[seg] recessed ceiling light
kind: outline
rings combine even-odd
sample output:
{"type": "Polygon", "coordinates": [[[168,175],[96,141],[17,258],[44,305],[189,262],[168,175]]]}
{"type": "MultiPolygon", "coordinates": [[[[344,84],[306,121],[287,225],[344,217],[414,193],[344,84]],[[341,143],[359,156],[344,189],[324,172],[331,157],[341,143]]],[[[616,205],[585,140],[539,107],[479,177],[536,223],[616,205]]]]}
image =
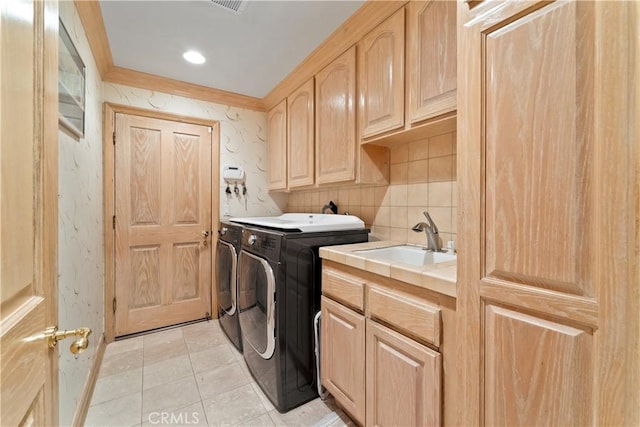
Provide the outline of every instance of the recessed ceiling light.
{"type": "Polygon", "coordinates": [[[201,64],[205,63],[206,61],[205,57],[203,55],[196,51],[191,50],[189,51],[188,51],[183,54],[183,58],[187,61],[191,63],[200,65],[201,64]]]}

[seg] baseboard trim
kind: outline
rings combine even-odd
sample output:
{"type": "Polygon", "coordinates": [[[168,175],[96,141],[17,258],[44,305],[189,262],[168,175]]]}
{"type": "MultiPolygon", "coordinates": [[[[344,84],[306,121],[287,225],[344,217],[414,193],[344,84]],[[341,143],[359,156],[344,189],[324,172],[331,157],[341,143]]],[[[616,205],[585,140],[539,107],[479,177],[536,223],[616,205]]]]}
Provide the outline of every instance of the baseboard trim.
{"type": "Polygon", "coordinates": [[[104,334],[102,334],[99,340],[95,351],[95,355],[89,374],[85,383],[81,399],[76,409],[72,423],[73,427],[80,427],[84,426],[93,393],[106,348],[106,344],[104,334]]]}

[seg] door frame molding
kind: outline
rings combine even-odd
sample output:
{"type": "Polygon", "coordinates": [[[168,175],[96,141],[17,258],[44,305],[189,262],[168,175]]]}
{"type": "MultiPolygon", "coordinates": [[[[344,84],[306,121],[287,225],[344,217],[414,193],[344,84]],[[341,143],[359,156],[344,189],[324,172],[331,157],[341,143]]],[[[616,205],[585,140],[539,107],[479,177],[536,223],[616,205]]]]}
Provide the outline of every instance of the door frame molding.
{"type": "MultiPolygon", "coordinates": [[[[42,70],[41,81],[37,83],[35,94],[38,106],[41,110],[38,118],[40,129],[39,136],[39,146],[38,177],[40,188],[37,194],[37,209],[41,210],[36,227],[36,253],[40,252],[42,256],[40,271],[36,272],[40,289],[46,300],[46,325],[58,325],[58,225],[59,215],[58,208],[59,174],[58,153],[59,145],[58,107],[58,49],[59,9],[57,1],[47,0],[42,3],[38,25],[43,25],[38,31],[41,52],[42,70]]],[[[59,346],[49,358],[45,388],[51,391],[49,395],[44,395],[45,417],[54,425],[59,424],[59,346]]]]}
{"type": "MultiPolygon", "coordinates": [[[[212,228],[217,226],[219,219],[219,198],[218,193],[219,183],[220,121],[180,115],[105,102],[103,109],[104,126],[103,137],[103,157],[104,179],[103,183],[104,227],[104,251],[105,273],[104,291],[105,317],[105,343],[113,342],[115,338],[115,318],[113,310],[113,300],[115,296],[115,230],[110,219],[115,215],[115,146],[113,140],[113,135],[115,131],[115,115],[119,113],[212,127],[212,172],[211,176],[212,194],[211,202],[212,228]]],[[[211,250],[212,277],[211,290],[211,309],[212,317],[217,318],[217,298],[214,282],[215,250],[211,250]]],[[[212,233],[210,246],[215,248],[217,241],[217,233],[212,233]]]]}

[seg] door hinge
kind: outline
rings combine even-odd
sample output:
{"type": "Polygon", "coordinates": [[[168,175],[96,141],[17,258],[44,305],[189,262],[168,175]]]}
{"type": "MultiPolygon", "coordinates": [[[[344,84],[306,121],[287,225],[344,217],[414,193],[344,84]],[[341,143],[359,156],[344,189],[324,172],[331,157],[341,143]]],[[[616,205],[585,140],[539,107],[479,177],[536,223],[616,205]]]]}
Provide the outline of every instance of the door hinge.
{"type": "Polygon", "coordinates": [[[116,134],[114,130],[112,137],[113,143],[114,146],[116,143],[116,134]]]}
{"type": "Polygon", "coordinates": [[[116,309],[117,305],[116,298],[113,298],[112,305],[113,312],[114,314],[116,313],[116,309]]]}
{"type": "Polygon", "coordinates": [[[115,231],[116,225],[116,217],[115,214],[112,218],[112,226],[115,231]]]}

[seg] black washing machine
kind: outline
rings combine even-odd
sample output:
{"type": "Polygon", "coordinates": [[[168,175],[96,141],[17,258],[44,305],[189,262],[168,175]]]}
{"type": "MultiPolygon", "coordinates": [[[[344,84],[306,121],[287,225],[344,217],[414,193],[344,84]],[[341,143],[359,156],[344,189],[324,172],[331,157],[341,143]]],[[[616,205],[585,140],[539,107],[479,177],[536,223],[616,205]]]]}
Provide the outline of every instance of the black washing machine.
{"type": "Polygon", "coordinates": [[[242,226],[233,223],[225,222],[220,222],[218,230],[219,236],[216,248],[216,264],[215,269],[217,289],[217,297],[219,320],[221,327],[227,336],[237,349],[242,353],[242,342],[237,305],[237,298],[238,294],[237,285],[237,280],[238,262],[242,239],[242,226]]]}
{"type": "Polygon", "coordinates": [[[314,316],[320,309],[321,281],[321,261],[318,253],[319,247],[324,246],[367,242],[368,232],[363,223],[361,229],[317,232],[286,231],[271,229],[244,227],[238,279],[238,308],[243,341],[243,354],[250,371],[259,385],[278,411],[285,412],[317,397],[318,393],[314,347],[314,316]]]}

